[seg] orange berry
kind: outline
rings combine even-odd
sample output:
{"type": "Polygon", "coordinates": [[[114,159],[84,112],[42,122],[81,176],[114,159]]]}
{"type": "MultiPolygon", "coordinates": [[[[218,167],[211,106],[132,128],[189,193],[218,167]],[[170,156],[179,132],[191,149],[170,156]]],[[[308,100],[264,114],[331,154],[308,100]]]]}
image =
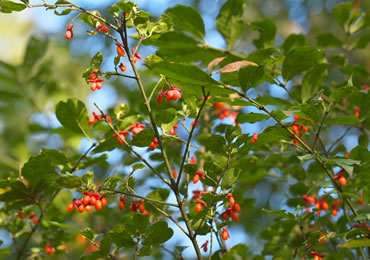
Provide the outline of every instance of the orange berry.
{"type": "Polygon", "coordinates": [[[233,206],[233,210],[238,213],[242,212],[241,211],[241,208],[239,203],[235,203],[233,206]]]}
{"type": "Polygon", "coordinates": [[[195,207],[195,211],[197,212],[201,212],[203,208],[201,204],[197,203],[195,207]]]}
{"type": "Polygon", "coordinates": [[[90,196],[89,204],[91,205],[95,205],[97,200],[96,200],[95,196],[90,196]]]}
{"type": "Polygon", "coordinates": [[[118,55],[120,56],[124,56],[125,55],[125,51],[124,50],[121,46],[117,44],[117,49],[116,50],[118,55]]]}
{"type": "Polygon", "coordinates": [[[233,205],[234,207],[235,201],[235,200],[232,196],[231,198],[230,196],[229,201],[232,207],[233,205]]]}
{"type": "Polygon", "coordinates": [[[342,175],[339,179],[339,183],[343,186],[345,186],[347,183],[347,181],[345,177],[343,176],[342,175]]]}
{"type": "Polygon", "coordinates": [[[322,201],[320,205],[320,208],[326,211],[327,209],[328,211],[329,206],[327,202],[326,201],[322,201]]]}
{"type": "Polygon", "coordinates": [[[200,179],[199,175],[195,175],[193,178],[193,183],[196,184],[199,180],[200,179]]]}
{"type": "Polygon", "coordinates": [[[83,198],[82,203],[83,201],[83,205],[85,205],[85,206],[89,204],[90,200],[90,196],[88,195],[87,195],[83,198]]]}
{"type": "Polygon", "coordinates": [[[337,214],[338,210],[335,208],[332,209],[332,214],[333,216],[337,216],[337,214]]]}
{"type": "Polygon", "coordinates": [[[107,204],[107,200],[104,196],[101,200],[102,206],[106,206],[107,204]]]}
{"type": "Polygon", "coordinates": [[[124,201],[120,201],[119,206],[119,208],[122,212],[124,210],[125,206],[125,202],[124,201]]]}
{"type": "Polygon", "coordinates": [[[80,214],[81,213],[83,212],[85,208],[83,204],[82,204],[78,206],[78,210],[80,214]]]}
{"type": "Polygon", "coordinates": [[[96,200],[95,205],[96,210],[101,210],[103,206],[101,200],[96,200]]]}
{"type": "Polygon", "coordinates": [[[73,203],[69,203],[67,207],[67,211],[69,212],[73,211],[74,207],[74,204],[73,203]]]}
{"type": "Polygon", "coordinates": [[[92,207],[91,205],[86,205],[85,208],[86,211],[89,212],[91,211],[92,207]]]}
{"type": "Polygon", "coordinates": [[[236,212],[232,211],[230,213],[230,217],[236,222],[240,221],[239,220],[239,216],[236,212]]]}
{"type": "Polygon", "coordinates": [[[144,214],[146,210],[145,211],[145,207],[144,204],[140,204],[139,207],[139,211],[143,214],[144,214]]]}

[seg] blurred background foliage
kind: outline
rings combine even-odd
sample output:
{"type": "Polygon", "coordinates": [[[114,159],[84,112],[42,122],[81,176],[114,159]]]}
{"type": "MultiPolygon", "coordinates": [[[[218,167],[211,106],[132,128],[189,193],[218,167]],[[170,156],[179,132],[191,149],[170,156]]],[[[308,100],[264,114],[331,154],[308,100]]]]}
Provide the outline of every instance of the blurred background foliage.
{"type": "MultiPolygon", "coordinates": [[[[65,27],[74,17],[73,13],[67,16],[57,17],[50,11],[46,12],[41,8],[16,13],[0,15],[0,178],[17,174],[20,167],[34,154],[42,148],[57,148],[71,156],[84,152],[87,148],[87,141],[69,134],[67,139],[58,130],[60,125],[55,116],[55,106],[60,100],[75,97],[85,102],[91,115],[94,101],[105,111],[113,111],[115,104],[126,103],[131,105],[132,113],[145,113],[145,107],[136,101],[139,94],[134,82],[126,79],[114,79],[107,81],[101,91],[91,92],[82,75],[89,64],[91,57],[98,51],[102,51],[104,58],[102,69],[112,70],[112,61],[115,48],[110,39],[101,35],[90,36],[86,33],[89,28],[81,22],[75,22],[73,40],[67,41],[64,37],[65,27]]],[[[243,209],[239,223],[232,226],[230,230],[231,235],[230,246],[242,242],[248,244],[250,256],[262,252],[265,239],[275,241],[277,246],[284,240],[297,240],[297,245],[302,241],[297,238],[300,231],[294,236],[288,222],[274,224],[260,234],[266,227],[272,224],[273,216],[264,214],[261,208],[276,209],[291,209],[286,202],[294,193],[294,189],[287,190],[289,186],[295,182],[291,176],[304,181],[304,170],[295,155],[282,157],[277,153],[266,158],[259,157],[254,160],[239,158],[251,174],[241,177],[239,187],[234,195],[237,201],[242,201],[243,209]],[[283,171],[279,166],[289,164],[289,168],[283,171]],[[277,236],[272,239],[270,234],[276,232],[277,236]]],[[[333,18],[332,13],[333,6],[344,1],[332,0],[248,0],[244,20],[245,26],[268,17],[277,25],[276,45],[281,45],[289,34],[306,34],[306,43],[315,45],[319,34],[330,32],[345,42],[347,36],[333,18]]],[[[201,13],[206,25],[206,41],[209,45],[223,49],[227,48],[225,42],[215,28],[215,19],[221,6],[225,1],[208,0],[204,1],[136,1],[140,8],[151,13],[158,18],[164,10],[177,4],[192,5],[201,13]]],[[[113,211],[104,210],[98,214],[66,216],[65,206],[71,199],[70,192],[63,192],[56,200],[51,211],[55,218],[62,223],[67,217],[69,222],[81,227],[92,226],[96,232],[104,233],[112,219],[126,220],[113,211]]],[[[109,153],[109,168],[94,166],[94,170],[101,179],[115,172],[124,172],[128,170],[121,162],[127,163],[136,160],[126,152],[115,150],[109,153]]],[[[232,51],[248,54],[256,49],[251,42],[258,37],[258,33],[245,27],[241,36],[232,51]]],[[[363,65],[366,70],[370,72],[370,51],[369,46],[349,54],[350,63],[363,65]]],[[[75,236],[64,232],[61,228],[62,236],[73,236],[72,243],[65,245],[74,249],[64,256],[58,255],[57,259],[75,259],[86,250],[86,244],[77,244],[73,242],[75,236]]],[[[284,90],[264,84],[249,92],[254,96],[262,94],[288,98],[284,90]]],[[[106,9],[116,1],[81,1],[75,2],[86,9],[98,9],[104,16],[106,9]]],[[[349,151],[358,144],[359,130],[353,129],[343,141],[344,146],[343,151],[349,151]]],[[[335,140],[344,130],[344,126],[333,126],[323,138],[329,141],[335,140]]],[[[243,132],[250,133],[257,132],[267,126],[269,121],[243,127],[243,132]]],[[[157,51],[154,47],[142,46],[139,53],[145,57],[157,51]]],[[[352,2],[366,12],[370,11],[370,1],[358,1],[352,2]]],[[[326,82],[336,81],[344,75],[334,69],[326,82]]],[[[11,243],[7,231],[2,230],[1,235],[5,247],[11,243]]],[[[137,192],[145,191],[149,184],[147,179],[137,180],[144,185],[137,192]]],[[[342,50],[338,48],[328,48],[327,55],[333,55],[342,50]]],[[[144,83],[149,87],[153,87],[151,77],[144,77],[144,83]]],[[[273,253],[276,249],[272,243],[271,247],[265,248],[265,252],[273,253]]],[[[173,244],[179,243],[183,239],[179,236],[174,238],[173,244]]],[[[312,231],[320,231],[320,225],[311,226],[312,231]]],[[[317,172],[312,164],[310,174],[317,172]]],[[[179,161],[178,155],[172,155],[172,159],[179,161]]],[[[41,240],[36,236],[35,241],[41,240]]]]}

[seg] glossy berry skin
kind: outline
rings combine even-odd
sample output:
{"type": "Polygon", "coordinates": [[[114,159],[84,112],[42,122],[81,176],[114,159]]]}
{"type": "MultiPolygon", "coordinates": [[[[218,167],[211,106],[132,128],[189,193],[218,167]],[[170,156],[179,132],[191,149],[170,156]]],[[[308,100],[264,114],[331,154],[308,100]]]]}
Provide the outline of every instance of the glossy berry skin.
{"type": "Polygon", "coordinates": [[[65,34],[65,38],[68,40],[72,38],[73,36],[73,29],[72,31],[73,25],[67,25],[67,30],[65,34]]]}
{"type": "Polygon", "coordinates": [[[226,228],[227,227],[223,227],[222,239],[226,241],[226,240],[230,238],[230,236],[226,228]]]}
{"type": "Polygon", "coordinates": [[[320,205],[320,208],[326,211],[327,209],[328,211],[329,206],[327,202],[326,201],[322,201],[320,205]]]}
{"type": "Polygon", "coordinates": [[[101,198],[101,200],[102,206],[106,206],[107,204],[107,199],[105,197],[101,198]]]}
{"type": "Polygon", "coordinates": [[[195,211],[197,212],[201,212],[203,208],[201,204],[197,203],[195,207],[195,211]]]}
{"type": "Polygon", "coordinates": [[[145,211],[145,207],[144,204],[140,204],[138,208],[139,208],[139,211],[143,214],[144,214],[146,210],[145,211]]]}
{"type": "Polygon", "coordinates": [[[121,63],[119,66],[119,67],[122,72],[126,71],[127,67],[121,63]]]}
{"type": "Polygon", "coordinates": [[[69,212],[73,211],[74,207],[74,204],[73,203],[69,203],[67,207],[67,211],[69,212]]]}
{"type": "Polygon", "coordinates": [[[347,183],[347,181],[345,177],[343,176],[341,176],[338,181],[339,181],[339,183],[343,186],[345,186],[347,183]]]}
{"type": "Polygon", "coordinates": [[[83,201],[83,205],[85,205],[85,206],[89,204],[90,202],[90,197],[91,196],[87,195],[83,198],[82,203],[83,201]]]}
{"type": "Polygon", "coordinates": [[[95,205],[97,200],[96,200],[95,196],[90,196],[89,204],[91,205],[95,205]]]}
{"type": "Polygon", "coordinates": [[[101,200],[96,200],[95,205],[96,210],[101,210],[103,206],[101,200]]]}
{"type": "Polygon", "coordinates": [[[86,211],[89,212],[91,211],[92,207],[91,205],[86,205],[85,208],[86,211]]]}
{"type": "Polygon", "coordinates": [[[80,214],[81,213],[83,212],[85,208],[83,204],[82,204],[78,206],[78,210],[80,214]]]}
{"type": "Polygon", "coordinates": [[[125,54],[125,53],[124,49],[123,49],[121,44],[120,43],[116,43],[117,47],[116,50],[118,55],[120,56],[124,56],[125,54]]]}

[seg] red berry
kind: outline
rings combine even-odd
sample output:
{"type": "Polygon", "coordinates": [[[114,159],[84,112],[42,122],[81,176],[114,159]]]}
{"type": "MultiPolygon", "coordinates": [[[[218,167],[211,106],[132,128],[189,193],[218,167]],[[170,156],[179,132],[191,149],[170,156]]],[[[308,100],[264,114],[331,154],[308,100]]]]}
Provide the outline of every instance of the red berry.
{"type": "Polygon", "coordinates": [[[92,207],[91,205],[86,205],[85,208],[86,211],[89,212],[91,211],[92,207]]]}
{"type": "Polygon", "coordinates": [[[96,200],[95,205],[96,210],[101,210],[103,206],[101,200],[96,200]]]}
{"type": "Polygon", "coordinates": [[[320,207],[321,209],[326,211],[327,209],[328,211],[329,206],[327,202],[326,201],[322,201],[320,204],[320,207]]]}
{"type": "Polygon", "coordinates": [[[48,242],[45,247],[45,251],[44,249],[45,253],[47,253],[48,255],[52,255],[55,251],[55,248],[48,242]]]}
{"type": "Polygon", "coordinates": [[[224,240],[228,240],[226,239],[230,238],[229,234],[226,228],[227,227],[223,227],[222,239],[224,240]]]}
{"type": "Polygon", "coordinates": [[[121,45],[117,43],[116,46],[117,44],[117,49],[116,50],[118,55],[120,56],[124,56],[125,55],[125,51],[124,50],[121,46],[121,45]]]}
{"type": "Polygon", "coordinates": [[[236,212],[232,211],[230,213],[230,217],[236,222],[240,221],[239,220],[239,216],[236,212]]]}
{"type": "Polygon", "coordinates": [[[240,213],[241,212],[241,208],[239,204],[240,203],[235,203],[233,206],[233,210],[236,212],[240,213]]]}
{"type": "Polygon", "coordinates": [[[89,204],[91,205],[95,205],[97,200],[96,200],[95,196],[90,196],[89,204]]]}
{"type": "Polygon", "coordinates": [[[228,221],[228,220],[230,216],[228,212],[226,210],[225,212],[221,214],[222,218],[226,221],[228,221]]]}
{"type": "Polygon", "coordinates": [[[343,186],[345,186],[347,183],[347,181],[345,177],[343,176],[342,175],[339,179],[339,183],[343,186]]]}
{"type": "Polygon", "coordinates": [[[96,88],[99,89],[103,88],[102,87],[102,83],[101,82],[97,82],[96,84],[96,88]]]}
{"type": "Polygon", "coordinates": [[[106,206],[107,204],[107,199],[105,197],[101,198],[101,200],[102,206],[106,206]]]}
{"type": "Polygon", "coordinates": [[[73,36],[73,31],[71,30],[67,30],[65,34],[65,38],[68,40],[72,38],[73,36]]]}
{"type": "Polygon", "coordinates": [[[95,91],[97,87],[97,83],[92,83],[90,87],[91,90],[94,91],[95,91]]]}
{"type": "Polygon", "coordinates": [[[225,103],[223,102],[214,102],[213,105],[214,108],[221,109],[224,107],[225,103]]]}
{"type": "Polygon", "coordinates": [[[139,211],[143,214],[144,214],[146,210],[145,211],[145,207],[144,204],[140,204],[138,208],[139,208],[139,211]]]}
{"type": "Polygon", "coordinates": [[[123,72],[126,71],[127,67],[121,63],[119,66],[121,71],[123,72]]]}
{"type": "Polygon", "coordinates": [[[78,210],[80,214],[81,213],[83,212],[85,208],[83,204],[82,204],[78,206],[78,210]]]}
{"type": "Polygon", "coordinates": [[[193,183],[196,184],[199,180],[199,178],[200,180],[199,175],[195,175],[193,178],[193,183]]]}
{"type": "Polygon", "coordinates": [[[333,216],[337,216],[337,212],[338,212],[337,208],[333,208],[332,210],[332,214],[333,216]]]}
{"type": "Polygon", "coordinates": [[[203,208],[201,204],[199,203],[197,203],[195,207],[195,211],[197,212],[201,212],[203,208]]]}
{"type": "Polygon", "coordinates": [[[234,207],[235,201],[235,200],[232,196],[231,198],[230,196],[229,201],[232,207],[233,205],[234,207]]]}
{"type": "Polygon", "coordinates": [[[119,206],[119,208],[122,212],[124,210],[125,206],[125,202],[124,201],[120,201],[119,206]]]}
{"type": "Polygon", "coordinates": [[[85,206],[89,204],[90,200],[90,196],[88,195],[87,195],[83,198],[82,203],[83,201],[83,205],[85,205],[85,206]]]}
{"type": "Polygon", "coordinates": [[[74,207],[74,203],[69,203],[67,207],[67,211],[69,212],[73,211],[74,207]]]}

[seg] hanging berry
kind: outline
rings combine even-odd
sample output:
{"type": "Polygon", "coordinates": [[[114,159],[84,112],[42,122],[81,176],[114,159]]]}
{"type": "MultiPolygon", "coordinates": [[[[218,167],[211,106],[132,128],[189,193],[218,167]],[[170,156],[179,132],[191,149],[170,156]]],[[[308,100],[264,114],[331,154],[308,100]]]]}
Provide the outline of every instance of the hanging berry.
{"type": "Polygon", "coordinates": [[[72,38],[73,36],[73,29],[72,31],[73,25],[67,25],[66,28],[67,26],[67,30],[65,34],[65,38],[68,40],[72,38]]]}

